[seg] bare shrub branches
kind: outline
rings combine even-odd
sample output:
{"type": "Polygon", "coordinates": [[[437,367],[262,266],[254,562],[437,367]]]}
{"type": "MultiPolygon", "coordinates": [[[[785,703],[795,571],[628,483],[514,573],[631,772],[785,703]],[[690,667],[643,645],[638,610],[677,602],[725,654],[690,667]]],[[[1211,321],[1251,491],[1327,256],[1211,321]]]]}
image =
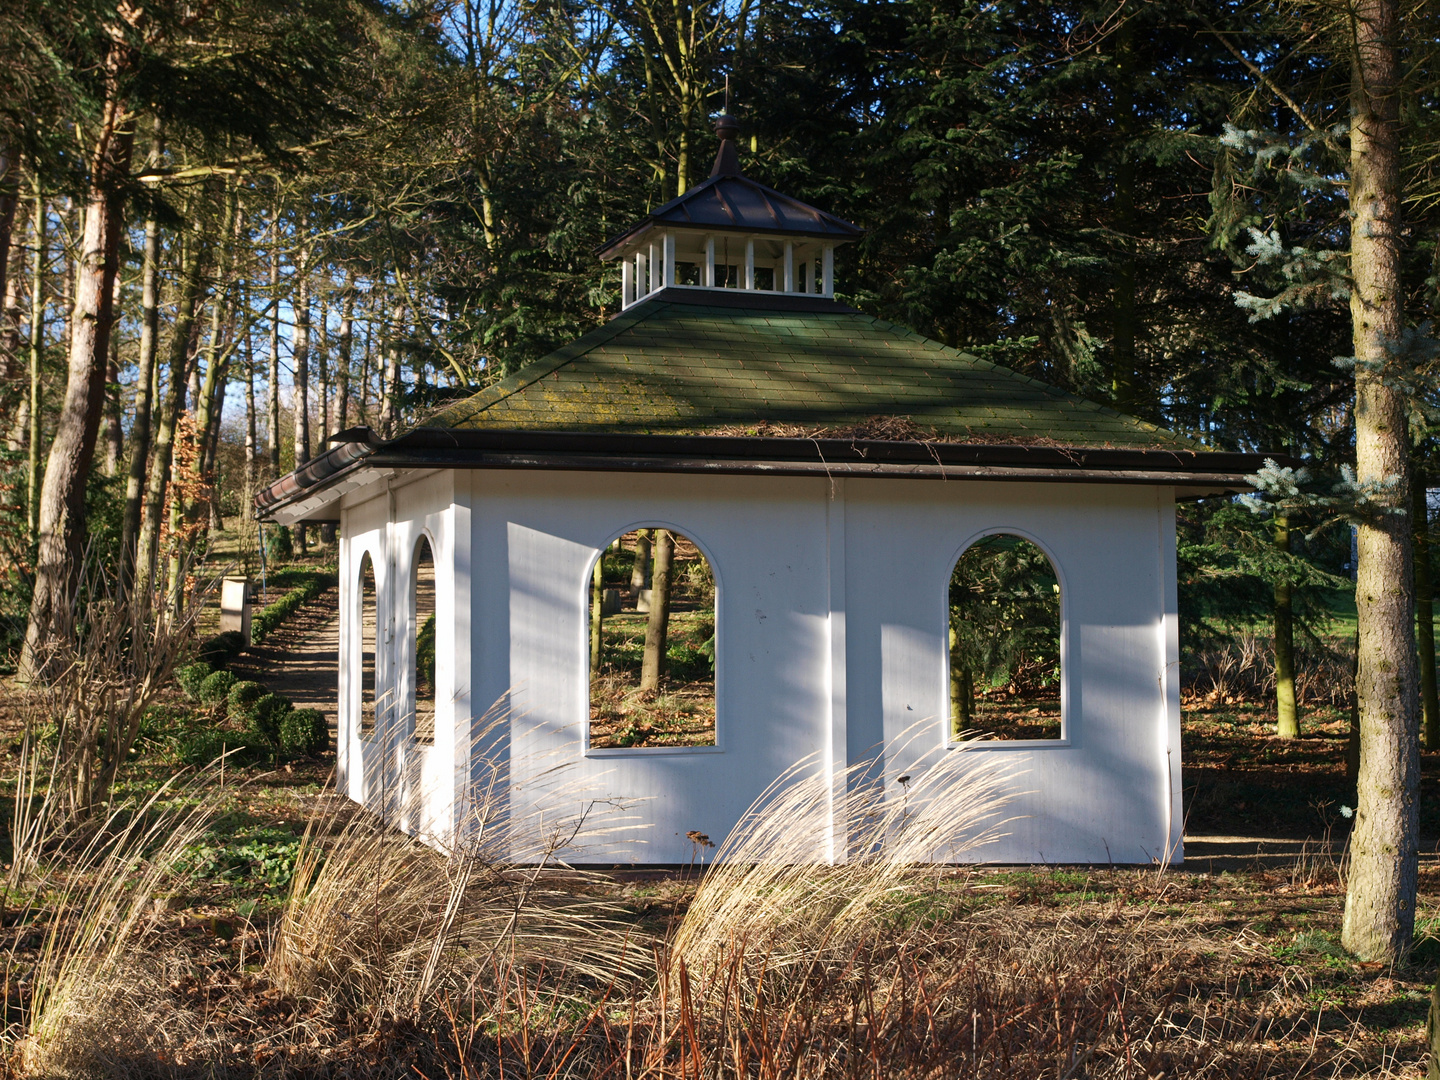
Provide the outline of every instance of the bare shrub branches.
{"type": "Polygon", "coordinates": [[[191,640],[200,603],[185,604],[183,614],[173,614],[157,591],[137,588],[129,591],[98,559],[86,559],[80,573],[82,603],[74,604],[57,616],[56,632],[45,640],[43,661],[35,665],[47,675],[31,684],[32,698],[27,738],[30,749],[50,748],[50,786],[63,794],[63,800],[47,799],[46,810],[80,818],[105,801],[136,739],[143,714],[170,681],[177,663],[191,640]]]}

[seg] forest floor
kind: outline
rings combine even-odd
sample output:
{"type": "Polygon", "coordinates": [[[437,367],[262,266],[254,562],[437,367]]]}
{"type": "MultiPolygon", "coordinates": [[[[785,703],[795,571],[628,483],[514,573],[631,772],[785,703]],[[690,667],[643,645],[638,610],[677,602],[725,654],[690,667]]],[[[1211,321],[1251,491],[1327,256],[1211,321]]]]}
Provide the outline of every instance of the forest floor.
{"type": "MultiPolygon", "coordinates": [[[[919,878],[905,895],[927,913],[919,922],[890,923],[865,955],[866,966],[920,950],[934,969],[951,998],[913,995],[907,1021],[875,1016],[857,1027],[853,1005],[811,987],[790,1006],[806,1025],[797,1053],[840,1058],[889,1022],[884,1065],[872,1035],[873,1070],[841,1069],[834,1075],[1273,1076],[1422,1076],[1428,990],[1440,967],[1440,756],[1424,754],[1422,854],[1416,948],[1396,967],[1355,962],[1338,945],[1344,898],[1346,816],[1355,789],[1344,777],[1346,718],[1330,710],[1308,715],[1300,740],[1277,740],[1265,705],[1238,700],[1208,707],[1196,700],[1183,711],[1185,861],[1168,867],[1000,867],[945,870],[919,878]],[[1057,1028],[1069,1025],[1071,1051],[1049,1071],[1023,1064],[1027,1023],[1038,1047],[1052,1011],[1057,1028]],[[1010,1066],[984,1056],[978,1018],[989,1008],[1010,1066]],[[926,1051],[907,1039],[922,1028],[951,1064],[917,1072],[926,1051]],[[1097,1049],[1088,1067],[1074,1052],[1088,1038],[1097,1049]]],[[[525,1015],[463,1032],[452,1005],[427,1012],[395,992],[382,1009],[361,1007],[341,989],[287,983],[276,971],[278,933],[307,827],[335,835],[349,812],[333,791],[333,753],[279,767],[235,769],[224,779],[210,827],[189,849],[185,887],[157,904],[142,939],[144,971],[106,1011],[123,1019],[86,1050],[100,1074],[188,1076],[353,1076],[626,1075],[639,1015],[656,1016],[649,991],[591,982],[585,998],[544,1005],[545,987],[536,984],[525,1015]],[[543,1055],[566,1045],[574,1056],[558,1061],[543,1055]]],[[[335,686],[334,596],[326,593],[240,662],[245,674],[333,715],[335,686]]],[[[626,932],[663,949],[695,898],[704,867],[605,873],[574,886],[587,903],[600,899],[626,932]]],[[[0,937],[6,968],[4,1008],[10,1040],[34,1026],[27,1010],[45,942],[46,898],[19,912],[11,891],[0,937]]],[[[651,1025],[644,1038],[665,1042],[649,1075],[664,1077],[722,1071],[735,1046],[699,1020],[685,1033],[651,1025]]],[[[9,774],[17,760],[22,689],[0,684],[0,744],[9,774]]],[[[153,754],[137,762],[121,796],[151,791],[174,767],[153,754]]],[[[370,953],[331,964],[339,987],[356,964],[380,965],[370,953]]],[[[746,1037],[784,1040],[787,1023],[773,1018],[746,1037]]],[[[12,1055],[10,1069],[35,1075],[43,1057],[12,1055]]],[[[857,978],[854,960],[824,985],[845,988],[857,978]]],[[[436,857],[418,847],[408,856],[418,869],[436,857]]],[[[460,967],[455,985],[479,985],[460,967]]]]}

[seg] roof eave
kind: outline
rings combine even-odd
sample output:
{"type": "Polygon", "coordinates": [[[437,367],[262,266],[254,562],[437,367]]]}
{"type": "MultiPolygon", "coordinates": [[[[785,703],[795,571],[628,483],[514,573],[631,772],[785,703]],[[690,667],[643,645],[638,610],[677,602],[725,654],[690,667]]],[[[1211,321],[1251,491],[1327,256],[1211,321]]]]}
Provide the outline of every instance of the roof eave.
{"type": "Polygon", "coordinates": [[[342,442],[256,494],[257,518],[271,521],[365,470],[456,468],[782,475],[891,477],[895,478],[1144,484],[1203,490],[1211,494],[1250,490],[1246,476],[1258,470],[1268,455],[1156,448],[1064,447],[1027,445],[695,435],[676,435],[418,428],[384,444],[360,439],[342,442]]]}

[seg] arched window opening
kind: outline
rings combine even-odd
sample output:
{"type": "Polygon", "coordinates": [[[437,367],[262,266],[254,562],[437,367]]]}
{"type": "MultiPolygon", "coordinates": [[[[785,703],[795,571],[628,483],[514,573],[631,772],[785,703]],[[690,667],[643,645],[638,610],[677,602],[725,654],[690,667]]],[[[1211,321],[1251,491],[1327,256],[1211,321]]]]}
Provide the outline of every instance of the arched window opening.
{"type": "Polygon", "coordinates": [[[590,748],[714,746],[716,742],[715,671],[716,645],[716,588],[712,569],[700,549],[684,535],[663,529],[645,529],[628,532],[601,554],[590,582],[589,661],[590,675],[589,744],[590,748]]]}
{"type": "Polygon", "coordinates": [[[435,728],[436,621],[435,590],[435,564],[429,539],[422,536],[416,544],[413,564],[410,627],[412,636],[408,654],[411,660],[411,685],[413,697],[413,738],[418,744],[433,745],[435,728]]]}
{"type": "Polygon", "coordinates": [[[1061,739],[1061,598],[1059,580],[1049,559],[1034,543],[1013,534],[988,535],[971,546],[958,558],[949,583],[949,680],[952,735],[974,730],[982,737],[1006,740],[1061,739]]]}
{"type": "Polygon", "coordinates": [[[360,719],[360,735],[368,738],[374,734],[376,723],[377,604],[376,583],[371,555],[367,552],[362,556],[358,578],[360,601],[360,719]]]}

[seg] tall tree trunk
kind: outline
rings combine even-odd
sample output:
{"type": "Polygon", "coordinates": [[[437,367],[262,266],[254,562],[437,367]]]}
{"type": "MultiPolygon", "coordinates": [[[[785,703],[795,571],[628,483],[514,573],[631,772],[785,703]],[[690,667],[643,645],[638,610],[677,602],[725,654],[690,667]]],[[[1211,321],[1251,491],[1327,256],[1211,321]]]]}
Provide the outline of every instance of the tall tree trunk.
{"type": "MultiPolygon", "coordinates": [[[[142,504],[151,446],[152,411],[156,380],[159,324],[159,269],[160,245],[158,221],[152,216],[146,219],[142,275],[141,333],[137,363],[137,377],[131,437],[132,449],[128,468],[126,492],[122,521],[122,559],[126,573],[132,580],[136,546],[140,527],[142,504]]],[[[158,149],[151,159],[158,162],[158,149]]]]}
{"type": "Polygon", "coordinates": [[[20,351],[20,303],[23,285],[20,272],[23,256],[23,237],[15,234],[14,223],[20,199],[18,160],[7,146],[0,145],[0,297],[4,298],[0,311],[0,380],[7,386],[18,377],[21,368],[20,351]]]}
{"type": "Polygon", "coordinates": [[[657,691],[664,676],[670,611],[670,591],[674,546],[673,536],[667,529],[659,529],[656,534],[651,601],[645,636],[640,687],[641,691],[657,691]]]}
{"type": "Polygon", "coordinates": [[[225,202],[225,221],[234,223],[234,231],[226,242],[221,277],[212,310],[204,382],[198,396],[196,425],[198,470],[206,486],[202,506],[187,507],[187,518],[196,521],[200,512],[207,514],[209,530],[216,531],[223,529],[223,521],[220,515],[217,470],[219,434],[233,350],[227,341],[235,305],[234,277],[239,226],[238,209],[238,191],[230,187],[225,202]]]}
{"type": "Polygon", "coordinates": [[[186,377],[192,333],[197,321],[196,312],[203,289],[204,252],[196,239],[182,245],[180,293],[167,360],[168,382],[156,432],[137,545],[135,576],[137,589],[147,591],[153,588],[158,568],[159,543],[172,464],[176,426],[185,406],[186,377]]]}
{"type": "Polygon", "coordinates": [[[210,529],[222,530],[216,484],[216,464],[218,456],[219,430],[230,366],[230,352],[224,341],[230,305],[227,299],[223,304],[218,296],[212,312],[209,356],[203,385],[198,396],[196,428],[199,471],[208,489],[203,498],[204,507],[190,507],[189,515],[193,520],[200,511],[208,515],[210,529]]]}
{"type": "MultiPolygon", "coordinates": [[[[295,302],[295,332],[292,352],[294,451],[295,468],[298,469],[311,458],[310,447],[309,356],[311,323],[308,249],[301,254],[301,264],[298,269],[299,279],[295,302]]],[[[308,552],[307,528],[302,522],[295,526],[294,533],[299,551],[302,555],[308,552]]]]}
{"type": "Polygon", "coordinates": [[[30,414],[27,384],[23,385],[21,395],[17,401],[9,431],[5,437],[6,449],[12,453],[18,453],[26,449],[28,444],[29,420],[30,414]]]}
{"type": "MultiPolygon", "coordinates": [[[[65,398],[50,451],[40,500],[39,550],[27,630],[19,668],[24,678],[42,678],[53,626],[62,621],[75,599],[85,542],[85,486],[93,458],[103,404],[105,375],[113,317],[114,283],[118,268],[118,244],[124,229],[124,180],[129,174],[134,131],[126,116],[126,104],[112,94],[104,107],[100,134],[92,161],[65,398]]],[[[121,62],[118,44],[109,59],[112,73],[121,62]]]]}
{"type": "Polygon", "coordinates": [[[322,297],[315,326],[316,345],[312,359],[316,370],[319,392],[317,415],[320,427],[315,448],[317,455],[325,450],[327,436],[333,433],[331,409],[331,372],[328,353],[328,335],[327,330],[328,310],[326,300],[322,297]]]}
{"type": "Polygon", "coordinates": [[[27,519],[29,540],[33,543],[38,539],[41,471],[42,406],[41,362],[43,354],[45,325],[44,270],[46,243],[46,223],[45,204],[38,177],[32,179],[34,206],[33,228],[34,248],[32,253],[29,325],[29,392],[28,401],[29,423],[27,486],[27,519]]]}
{"type": "MultiPolygon", "coordinates": [[[[1274,583],[1274,649],[1277,716],[1276,735],[1282,738],[1296,738],[1300,733],[1295,690],[1295,668],[1291,584],[1288,578],[1280,577],[1274,583]]],[[[1277,549],[1288,554],[1290,550],[1291,532],[1288,515],[1277,515],[1274,523],[1273,540],[1277,549]]]]}
{"type": "Polygon", "coordinates": [[[653,530],[641,529],[636,534],[635,551],[630,583],[630,590],[636,597],[645,588],[651,572],[652,536],[653,530]]]}
{"type": "MultiPolygon", "coordinates": [[[[334,433],[332,405],[332,370],[329,353],[328,320],[328,304],[326,298],[322,297],[318,310],[316,325],[317,346],[314,356],[319,382],[319,404],[318,413],[320,429],[315,448],[317,456],[326,450],[328,437],[334,433]]],[[[319,527],[319,539],[322,544],[333,544],[336,540],[336,528],[334,524],[326,522],[319,527]]]]}
{"type": "MultiPolygon", "coordinates": [[[[1393,962],[1408,951],[1413,936],[1418,867],[1418,799],[1419,795],[1418,684],[1415,658],[1413,573],[1409,513],[1384,516],[1359,524],[1356,598],[1359,635],[1357,694],[1361,724],[1357,815],[1351,838],[1351,862],[1342,932],[1342,945],[1364,960],[1393,962]]],[[[1408,511],[1406,407],[1401,389],[1387,384],[1382,371],[1390,362],[1389,344],[1402,339],[1399,77],[1397,0],[1358,0],[1350,15],[1354,33],[1350,126],[1351,300],[1356,381],[1355,429],[1357,478],[1364,485],[1401,480],[1399,508],[1408,511]]]]}
{"type": "Polygon", "coordinates": [[[106,368],[104,413],[105,449],[103,468],[106,475],[112,477],[117,476],[123,456],[124,442],[123,436],[121,390],[119,371],[118,350],[112,340],[111,358],[106,368]]]}
{"type": "Polygon", "coordinates": [[[1433,592],[1431,569],[1426,478],[1418,466],[1412,476],[1412,519],[1414,526],[1414,554],[1419,670],[1422,712],[1423,746],[1428,750],[1440,749],[1440,696],[1437,692],[1433,592]]]}
{"type": "Polygon", "coordinates": [[[367,318],[365,322],[365,345],[360,372],[359,393],[357,404],[357,416],[359,424],[368,426],[370,419],[368,405],[374,341],[374,318],[367,318]]]}
{"type": "Polygon", "coordinates": [[[294,462],[297,469],[311,458],[310,428],[309,375],[311,325],[310,310],[310,292],[307,268],[302,266],[295,301],[295,328],[292,354],[293,390],[294,462]]]}
{"type": "Polygon", "coordinates": [[[349,397],[350,393],[355,299],[354,272],[347,273],[344,289],[340,324],[338,333],[336,362],[338,371],[337,412],[336,424],[339,431],[349,427],[349,397]]]}
{"type": "Polygon", "coordinates": [[[385,342],[386,364],[382,377],[381,395],[382,399],[379,424],[382,436],[387,439],[393,437],[398,421],[398,400],[400,389],[400,345],[398,340],[407,312],[406,306],[403,302],[397,305],[385,342]]]}
{"type": "Polygon", "coordinates": [[[245,428],[243,485],[244,489],[241,501],[241,518],[246,521],[253,520],[253,501],[257,487],[257,422],[254,383],[255,366],[252,334],[247,329],[245,341],[245,428]]]}
{"type": "Polygon", "coordinates": [[[952,624],[949,634],[951,721],[952,736],[957,736],[973,726],[973,708],[974,700],[973,677],[961,654],[959,636],[952,624]]]}
{"type": "Polygon", "coordinates": [[[278,247],[278,212],[273,230],[269,277],[270,297],[269,343],[267,396],[266,400],[267,446],[270,480],[280,477],[280,402],[279,393],[280,347],[279,283],[280,279],[280,259],[278,247]]]}

